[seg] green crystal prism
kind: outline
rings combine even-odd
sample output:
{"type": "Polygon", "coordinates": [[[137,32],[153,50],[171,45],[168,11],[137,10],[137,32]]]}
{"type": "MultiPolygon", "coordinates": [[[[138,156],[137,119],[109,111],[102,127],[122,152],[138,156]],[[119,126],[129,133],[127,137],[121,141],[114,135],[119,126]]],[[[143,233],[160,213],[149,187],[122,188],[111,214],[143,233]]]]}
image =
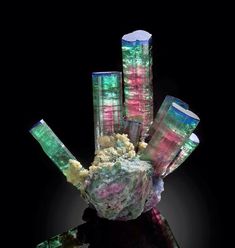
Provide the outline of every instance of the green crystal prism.
{"type": "Polygon", "coordinates": [[[43,150],[63,173],[65,175],[69,165],[69,160],[72,159],[76,160],[76,159],[72,154],[59,139],[49,126],[48,126],[44,120],[40,120],[39,122],[34,125],[30,132],[33,136],[40,144],[43,150]]]}

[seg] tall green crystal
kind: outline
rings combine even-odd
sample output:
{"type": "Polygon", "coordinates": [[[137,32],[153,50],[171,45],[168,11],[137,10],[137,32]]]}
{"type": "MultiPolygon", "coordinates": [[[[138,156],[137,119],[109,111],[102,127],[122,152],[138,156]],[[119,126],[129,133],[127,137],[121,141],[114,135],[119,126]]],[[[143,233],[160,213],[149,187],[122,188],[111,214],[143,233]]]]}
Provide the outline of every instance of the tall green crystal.
{"type": "Polygon", "coordinates": [[[175,158],[172,162],[168,167],[166,172],[164,176],[166,176],[168,175],[178,168],[191,154],[196,148],[199,144],[200,141],[199,140],[197,136],[193,133],[191,135],[186,141],[183,145],[175,158]]]}
{"type": "Polygon", "coordinates": [[[98,138],[104,135],[110,135],[114,133],[119,132],[121,129],[123,113],[122,108],[122,73],[117,71],[112,71],[108,72],[92,72],[93,94],[94,121],[95,145],[97,151],[99,149],[98,138]]]}
{"type": "Polygon", "coordinates": [[[69,160],[72,159],[76,160],[76,159],[72,154],[59,139],[49,126],[48,126],[44,120],[40,120],[39,122],[34,125],[30,131],[30,132],[33,136],[39,143],[44,151],[48,156],[56,165],[63,173],[65,175],[69,165],[69,160]]]}

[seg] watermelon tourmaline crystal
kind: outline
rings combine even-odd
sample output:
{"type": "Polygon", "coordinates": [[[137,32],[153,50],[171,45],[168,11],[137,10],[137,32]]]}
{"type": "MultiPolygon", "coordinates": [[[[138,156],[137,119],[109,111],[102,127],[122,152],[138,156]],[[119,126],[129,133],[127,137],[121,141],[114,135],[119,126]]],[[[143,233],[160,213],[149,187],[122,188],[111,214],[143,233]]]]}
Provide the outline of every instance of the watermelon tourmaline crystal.
{"type": "Polygon", "coordinates": [[[93,72],[92,75],[93,97],[94,121],[95,146],[96,150],[100,149],[99,148],[98,137],[106,135],[110,135],[118,132],[121,128],[123,112],[122,105],[123,105],[122,98],[122,73],[117,71],[112,71],[108,72],[93,72]]]}
{"type": "Polygon", "coordinates": [[[125,116],[130,120],[134,120],[142,122],[143,127],[141,136],[144,138],[153,120],[153,102],[152,79],[152,52],[151,39],[152,35],[144,30],[139,30],[134,32],[127,34],[122,37],[122,57],[123,65],[124,87],[124,97],[125,101],[124,105],[125,109],[125,116]]]}
{"type": "Polygon", "coordinates": [[[148,132],[148,139],[151,139],[153,135],[157,129],[159,124],[166,114],[168,110],[172,104],[172,103],[176,103],[185,109],[187,109],[189,108],[188,104],[177,98],[169,95],[167,95],[161,105],[151,126],[148,132]]]}
{"type": "Polygon", "coordinates": [[[170,107],[164,117],[160,122],[157,129],[148,144],[142,156],[142,159],[151,161],[153,165],[155,172],[156,176],[161,176],[165,174],[166,170],[169,165],[173,160],[177,154],[180,148],[189,137],[192,133],[198,124],[200,119],[197,115],[190,111],[185,109],[176,103],[172,103],[170,107]]]}

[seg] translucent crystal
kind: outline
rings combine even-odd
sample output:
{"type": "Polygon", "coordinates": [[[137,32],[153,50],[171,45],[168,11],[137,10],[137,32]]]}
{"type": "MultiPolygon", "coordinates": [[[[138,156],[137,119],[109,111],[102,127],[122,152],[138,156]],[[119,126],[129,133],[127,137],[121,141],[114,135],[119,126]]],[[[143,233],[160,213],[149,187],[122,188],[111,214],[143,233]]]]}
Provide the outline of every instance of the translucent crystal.
{"type": "Polygon", "coordinates": [[[182,146],[191,134],[196,127],[199,122],[199,117],[192,112],[183,108],[177,104],[173,103],[168,110],[166,114],[159,124],[157,129],[154,134],[147,146],[141,158],[149,160],[154,164],[155,175],[162,175],[165,173],[168,166],[173,160],[182,146]]]}
{"type": "Polygon", "coordinates": [[[77,228],[74,228],[70,230],[59,235],[57,235],[44,242],[37,245],[36,248],[54,248],[73,247],[80,247],[78,246],[77,233],[77,228]]]}
{"type": "Polygon", "coordinates": [[[123,128],[122,132],[129,135],[128,136],[128,137],[134,146],[137,147],[140,137],[142,127],[141,123],[137,121],[129,120],[127,120],[127,119],[123,121],[123,128]]]}
{"type": "Polygon", "coordinates": [[[139,30],[132,33],[124,35],[122,38],[123,71],[124,77],[124,86],[125,108],[125,113],[126,117],[130,120],[136,120],[142,122],[143,126],[142,133],[142,137],[145,137],[147,131],[152,123],[153,119],[153,103],[152,80],[152,73],[151,34],[145,31],[139,30]]]}
{"type": "Polygon", "coordinates": [[[121,129],[122,119],[123,114],[122,107],[123,104],[122,99],[122,73],[113,71],[111,72],[95,72],[92,74],[93,88],[93,96],[94,118],[94,123],[95,143],[96,151],[100,148],[97,140],[100,136],[109,135],[116,133],[121,129]]]}
{"type": "Polygon", "coordinates": [[[168,110],[172,104],[172,103],[176,103],[182,107],[186,109],[190,108],[189,107],[188,104],[177,98],[169,95],[167,95],[164,100],[160,107],[152,124],[148,132],[148,139],[152,139],[151,138],[156,130],[159,124],[166,114],[168,110]]]}
{"type": "Polygon", "coordinates": [[[190,155],[196,148],[199,144],[199,140],[197,136],[193,133],[191,135],[186,141],[180,149],[180,150],[175,158],[170,164],[167,168],[166,172],[164,176],[166,176],[171,173],[179,167],[190,155]]]}
{"type": "Polygon", "coordinates": [[[34,125],[30,131],[30,132],[33,136],[40,144],[43,150],[64,174],[66,175],[65,171],[66,171],[69,165],[69,160],[72,159],[77,160],[59,139],[49,126],[48,126],[44,120],[40,120],[39,122],[34,125]]]}

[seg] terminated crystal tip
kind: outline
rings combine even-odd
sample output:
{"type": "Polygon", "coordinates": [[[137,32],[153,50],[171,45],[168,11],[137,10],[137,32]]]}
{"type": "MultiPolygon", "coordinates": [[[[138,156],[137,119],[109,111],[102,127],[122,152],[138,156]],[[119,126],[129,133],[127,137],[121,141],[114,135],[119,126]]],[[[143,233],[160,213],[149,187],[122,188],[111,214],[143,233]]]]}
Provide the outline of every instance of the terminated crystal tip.
{"type": "Polygon", "coordinates": [[[30,130],[30,132],[33,136],[39,143],[44,151],[49,157],[66,176],[66,171],[68,168],[70,159],[76,160],[76,159],[71,153],[64,145],[59,139],[49,126],[48,126],[44,120],[41,120],[35,124],[30,130]]]}
{"type": "Polygon", "coordinates": [[[176,103],[172,103],[172,106],[175,110],[176,115],[179,120],[182,121],[186,121],[190,123],[194,122],[197,123],[201,120],[200,119],[196,114],[189,110],[184,108],[178,104],[176,103]]]}
{"type": "Polygon", "coordinates": [[[164,117],[160,122],[157,128],[143,154],[142,159],[150,160],[153,163],[156,175],[161,176],[165,174],[168,167],[173,160],[176,156],[182,146],[192,133],[196,127],[200,120],[198,116],[191,111],[188,110],[173,102],[164,117]]]}
{"type": "Polygon", "coordinates": [[[31,133],[33,133],[33,129],[38,126],[41,125],[42,125],[46,122],[42,119],[41,120],[37,122],[33,125],[29,131],[31,133]]]}
{"type": "Polygon", "coordinates": [[[126,34],[122,37],[123,42],[124,41],[133,43],[132,42],[140,41],[138,42],[143,43],[150,41],[148,40],[150,40],[152,36],[149,32],[142,30],[137,30],[130,33],[126,34]]]}
{"type": "Polygon", "coordinates": [[[192,133],[189,138],[191,141],[197,144],[201,143],[200,142],[200,141],[196,134],[192,133]]]}
{"type": "Polygon", "coordinates": [[[151,126],[147,134],[147,141],[149,141],[152,137],[154,133],[157,129],[159,124],[166,114],[168,110],[173,103],[175,103],[179,105],[185,109],[188,109],[189,107],[189,105],[181,100],[175,97],[168,95],[167,95],[161,105],[157,113],[152,125],[151,126]]]}

